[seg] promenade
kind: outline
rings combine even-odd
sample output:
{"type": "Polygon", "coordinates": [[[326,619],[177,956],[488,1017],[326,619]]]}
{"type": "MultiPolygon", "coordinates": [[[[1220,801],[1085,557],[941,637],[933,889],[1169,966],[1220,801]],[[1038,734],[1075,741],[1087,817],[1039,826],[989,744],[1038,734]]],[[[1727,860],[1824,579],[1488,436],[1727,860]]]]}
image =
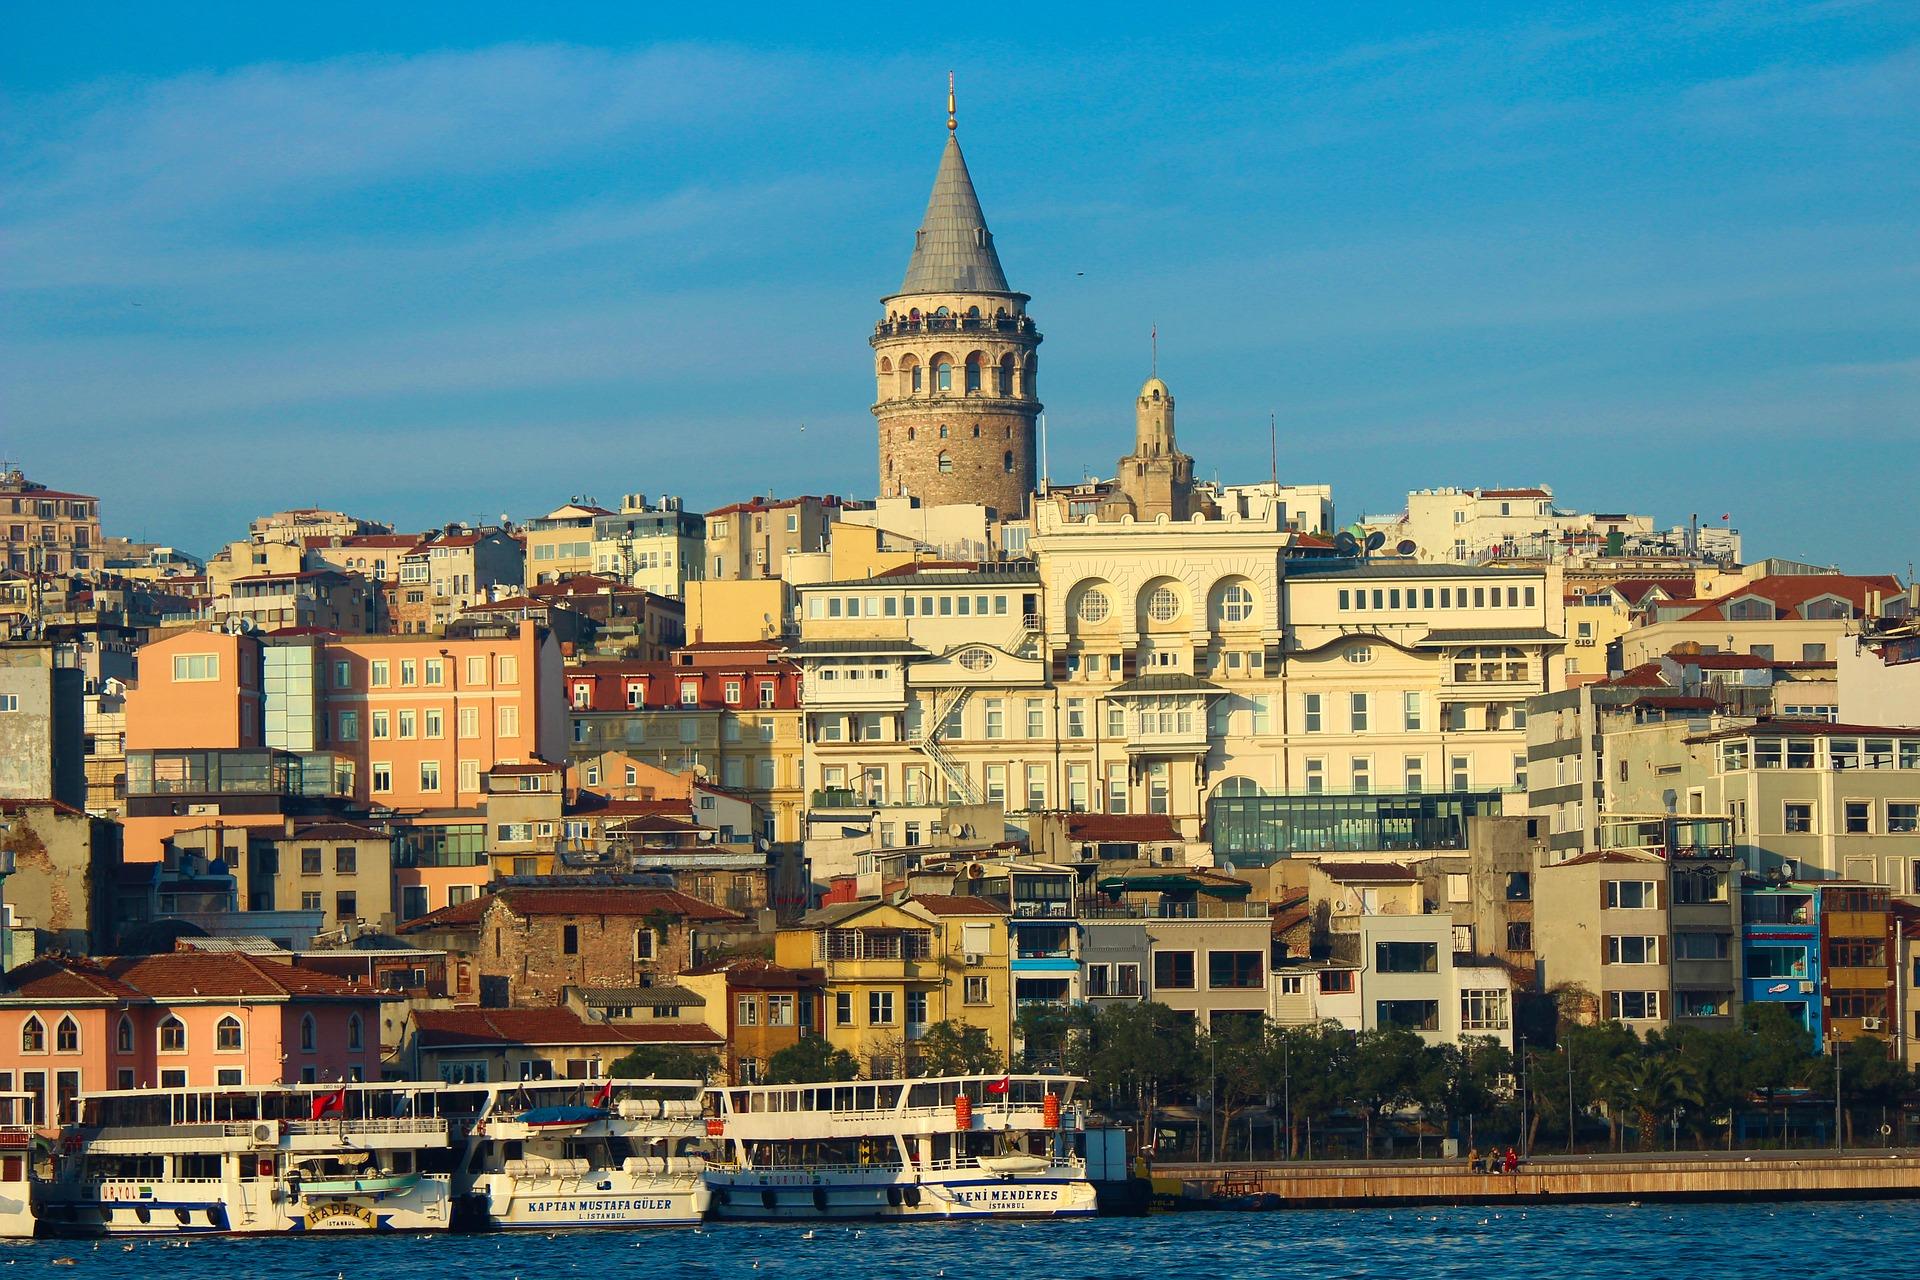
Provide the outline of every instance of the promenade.
{"type": "Polygon", "coordinates": [[[1514,1174],[1469,1172],[1463,1159],[1246,1165],[1159,1165],[1153,1170],[1154,1202],[1158,1208],[1215,1207],[1227,1202],[1250,1208],[1298,1208],[1646,1201],[1691,1202],[1799,1199],[1920,1198],[1920,1149],[1900,1148],[1836,1152],[1718,1152],[1534,1156],[1514,1174]]]}

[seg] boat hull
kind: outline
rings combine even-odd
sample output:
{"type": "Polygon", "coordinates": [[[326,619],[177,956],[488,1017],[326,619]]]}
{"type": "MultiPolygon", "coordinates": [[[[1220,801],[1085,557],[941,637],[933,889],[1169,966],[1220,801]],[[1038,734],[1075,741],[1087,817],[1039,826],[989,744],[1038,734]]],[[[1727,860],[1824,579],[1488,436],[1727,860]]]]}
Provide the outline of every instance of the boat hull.
{"type": "Polygon", "coordinates": [[[711,1199],[711,1191],[697,1178],[658,1179],[636,1178],[619,1171],[599,1171],[580,1178],[546,1178],[483,1173],[474,1180],[474,1192],[484,1202],[486,1225],[495,1230],[668,1227],[696,1225],[706,1215],[711,1199]]]}
{"type": "Polygon", "coordinates": [[[973,1175],[916,1178],[910,1175],[859,1175],[709,1171],[708,1181],[714,1192],[710,1215],[716,1219],[765,1220],[863,1218],[953,1218],[1082,1216],[1097,1213],[1097,1195],[1091,1183],[1073,1176],[1010,1178],[973,1175]]]}
{"type": "Polygon", "coordinates": [[[144,1180],[44,1184],[38,1215],[50,1234],[86,1237],[166,1236],[188,1234],[276,1234],[334,1232],[446,1230],[450,1223],[451,1195],[446,1177],[422,1177],[403,1189],[362,1194],[290,1195],[282,1185],[264,1179],[239,1182],[144,1180]]]}

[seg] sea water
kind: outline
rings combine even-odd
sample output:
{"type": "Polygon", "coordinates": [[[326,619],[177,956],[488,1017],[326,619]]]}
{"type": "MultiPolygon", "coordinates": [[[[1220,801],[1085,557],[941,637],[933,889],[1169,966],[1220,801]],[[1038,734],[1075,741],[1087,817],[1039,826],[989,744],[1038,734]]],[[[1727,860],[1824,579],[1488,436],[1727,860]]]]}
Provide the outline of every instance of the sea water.
{"type": "Polygon", "coordinates": [[[43,1275],[100,1280],[472,1280],[618,1280],[625,1277],[779,1277],[783,1280],[863,1280],[867,1277],[969,1280],[1159,1280],[1248,1276],[1503,1280],[1604,1278],[1608,1280],[1761,1280],[1860,1277],[1920,1256],[1920,1203],[1857,1201],[1710,1206],[1624,1205],[1532,1208],[1173,1214],[1140,1218],[1040,1221],[906,1222],[820,1225],[792,1224],[713,1224],[700,1229],[513,1234],[350,1236],[77,1242],[40,1241],[0,1247],[7,1280],[43,1275]]]}

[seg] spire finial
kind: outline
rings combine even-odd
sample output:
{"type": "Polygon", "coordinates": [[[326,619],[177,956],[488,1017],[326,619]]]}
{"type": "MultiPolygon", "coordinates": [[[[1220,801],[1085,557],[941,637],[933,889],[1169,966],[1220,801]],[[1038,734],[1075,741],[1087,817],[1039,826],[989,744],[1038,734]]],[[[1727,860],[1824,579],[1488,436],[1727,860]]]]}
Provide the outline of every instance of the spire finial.
{"type": "Polygon", "coordinates": [[[956,101],[954,83],[954,73],[949,71],[949,90],[947,100],[947,127],[952,134],[957,128],[956,101]]]}

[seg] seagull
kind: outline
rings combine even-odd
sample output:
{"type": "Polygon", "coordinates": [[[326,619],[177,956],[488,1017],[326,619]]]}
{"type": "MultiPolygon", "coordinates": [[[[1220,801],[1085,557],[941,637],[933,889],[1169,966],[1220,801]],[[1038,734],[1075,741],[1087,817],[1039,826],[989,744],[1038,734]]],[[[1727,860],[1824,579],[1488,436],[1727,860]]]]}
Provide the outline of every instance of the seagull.
{"type": "Polygon", "coordinates": [[[814,1229],[807,1229],[801,1238],[804,1240],[812,1240],[816,1238],[814,1229]]]}

